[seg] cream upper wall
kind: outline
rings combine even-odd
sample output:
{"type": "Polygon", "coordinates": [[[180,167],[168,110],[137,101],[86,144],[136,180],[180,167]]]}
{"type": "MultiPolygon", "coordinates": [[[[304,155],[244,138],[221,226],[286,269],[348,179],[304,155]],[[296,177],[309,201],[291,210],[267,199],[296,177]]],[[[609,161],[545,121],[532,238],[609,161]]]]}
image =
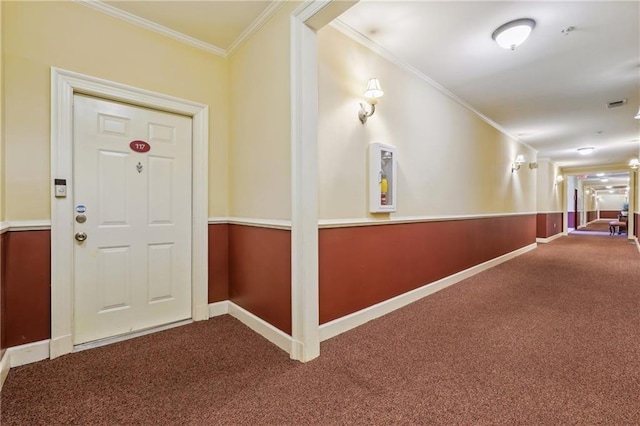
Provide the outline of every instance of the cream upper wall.
{"type": "Polygon", "coordinates": [[[563,211],[562,202],[562,191],[563,187],[562,183],[556,185],[556,178],[560,173],[558,166],[546,159],[538,160],[537,179],[537,211],[542,213],[559,212],[563,211]]]}
{"type": "Polygon", "coordinates": [[[599,210],[608,210],[619,211],[622,209],[623,203],[628,202],[628,197],[624,194],[613,193],[615,194],[603,193],[598,194],[598,201],[597,205],[599,210]]]}
{"type": "Polygon", "coordinates": [[[50,67],[57,67],[205,104],[210,107],[209,150],[209,216],[224,216],[228,215],[228,65],[226,60],[152,32],[132,25],[71,2],[3,2],[3,57],[5,85],[5,104],[6,218],[11,221],[34,220],[48,220],[50,214],[50,67]]]}
{"type": "Polygon", "coordinates": [[[290,13],[299,3],[291,2],[286,5],[229,59],[230,79],[230,151],[229,155],[230,175],[230,215],[236,217],[284,220],[291,219],[291,149],[290,54],[290,13]]]}
{"type": "Polygon", "coordinates": [[[368,214],[367,181],[367,155],[369,142],[386,143],[397,147],[398,174],[397,211],[393,216],[437,216],[536,212],[536,170],[529,169],[528,162],[535,161],[536,152],[511,139],[423,80],[395,65],[331,27],[319,30],[319,215],[321,219],[362,218],[384,218],[388,216],[368,214]],[[357,114],[366,82],[371,77],[378,77],[385,93],[377,107],[376,113],[363,125],[358,121],[357,114]],[[524,155],[527,162],[517,171],[512,173],[510,165],[518,154],[524,155]]]}
{"type": "Polygon", "coordinates": [[[3,61],[4,52],[3,39],[4,26],[2,24],[2,19],[4,4],[5,2],[0,1],[0,222],[5,221],[5,192],[4,177],[5,173],[4,158],[4,78],[3,70],[4,66],[3,61]]]}

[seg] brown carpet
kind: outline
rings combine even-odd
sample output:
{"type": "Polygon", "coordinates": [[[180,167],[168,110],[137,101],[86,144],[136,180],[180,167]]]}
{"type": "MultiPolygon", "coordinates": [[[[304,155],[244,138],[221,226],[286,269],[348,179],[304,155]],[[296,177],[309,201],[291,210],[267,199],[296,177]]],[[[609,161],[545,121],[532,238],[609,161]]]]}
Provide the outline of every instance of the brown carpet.
{"type": "Polygon", "coordinates": [[[265,425],[408,424],[605,424],[609,425],[640,424],[640,255],[635,246],[620,238],[569,236],[554,241],[395,312],[321,344],[322,357],[305,365],[289,360],[287,355],[230,317],[225,316],[112,345],[12,369],[2,392],[1,425],[196,424],[265,425]]]}
{"type": "MultiPolygon", "coordinates": [[[[579,231],[583,231],[610,234],[609,223],[610,221],[614,221],[617,219],[613,219],[602,219],[588,224],[584,227],[579,228],[579,231]]],[[[626,227],[622,233],[626,236],[626,227]]]]}

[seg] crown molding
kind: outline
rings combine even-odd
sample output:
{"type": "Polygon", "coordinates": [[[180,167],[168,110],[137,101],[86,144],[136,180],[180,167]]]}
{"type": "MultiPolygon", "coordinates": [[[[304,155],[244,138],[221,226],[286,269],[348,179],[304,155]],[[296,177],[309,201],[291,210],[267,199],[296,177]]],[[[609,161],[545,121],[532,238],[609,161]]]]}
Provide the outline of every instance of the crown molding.
{"type": "Polygon", "coordinates": [[[537,153],[538,151],[498,124],[466,102],[416,68],[403,61],[396,57],[387,50],[366,36],[362,34],[339,19],[335,19],[330,25],[335,29],[381,56],[400,68],[413,74],[444,94],[470,111],[491,126],[519,143],[537,153]]]}
{"type": "Polygon", "coordinates": [[[287,3],[283,1],[273,1],[229,46],[226,52],[226,56],[230,56],[237,50],[255,34],[284,6],[287,3]]]}
{"type": "Polygon", "coordinates": [[[166,27],[111,6],[98,0],[72,0],[76,3],[116,18],[145,29],[164,35],[173,39],[224,58],[227,58],[227,52],[223,49],[166,27]]]}

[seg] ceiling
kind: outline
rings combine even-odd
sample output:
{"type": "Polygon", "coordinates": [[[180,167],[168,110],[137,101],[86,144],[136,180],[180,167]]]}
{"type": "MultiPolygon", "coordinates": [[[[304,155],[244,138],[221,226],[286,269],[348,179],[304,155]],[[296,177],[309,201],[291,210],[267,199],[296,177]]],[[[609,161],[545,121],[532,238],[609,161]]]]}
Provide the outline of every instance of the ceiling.
{"type": "Polygon", "coordinates": [[[578,179],[582,181],[585,189],[592,189],[597,194],[609,193],[628,194],[630,178],[629,172],[614,172],[612,173],[593,173],[582,175],[577,175],[578,179]]]}
{"type": "MultiPolygon", "coordinates": [[[[338,18],[342,26],[348,26],[385,50],[400,61],[412,66],[517,138],[538,151],[538,159],[547,158],[564,167],[582,167],[624,164],[637,157],[640,149],[640,121],[633,118],[640,106],[640,1],[392,1],[362,0],[338,18]],[[535,19],[536,25],[529,39],[513,51],[502,49],[491,38],[492,31],[506,22],[523,17],[535,19]],[[591,155],[581,156],[576,149],[588,146],[596,148],[591,155]],[[607,108],[608,102],[627,99],[625,106],[607,108]],[[565,36],[561,31],[570,26],[575,28],[565,36]]],[[[274,2],[266,1],[148,1],[108,1],[107,4],[228,51],[274,2]]]]}
{"type": "Polygon", "coordinates": [[[135,1],[121,0],[102,1],[102,3],[147,20],[224,50],[228,50],[242,34],[270,5],[271,1],[226,1],[210,0],[188,1],[141,0],[135,1]]]}

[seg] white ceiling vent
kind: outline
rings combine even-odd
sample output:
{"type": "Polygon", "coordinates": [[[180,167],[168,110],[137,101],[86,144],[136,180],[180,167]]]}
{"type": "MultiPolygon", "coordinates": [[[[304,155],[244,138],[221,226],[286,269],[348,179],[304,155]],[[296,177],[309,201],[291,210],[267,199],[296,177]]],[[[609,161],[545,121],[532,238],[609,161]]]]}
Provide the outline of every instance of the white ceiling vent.
{"type": "Polygon", "coordinates": [[[625,99],[609,102],[607,104],[607,108],[613,108],[622,106],[626,104],[627,103],[627,99],[625,97],[625,99]]]}

